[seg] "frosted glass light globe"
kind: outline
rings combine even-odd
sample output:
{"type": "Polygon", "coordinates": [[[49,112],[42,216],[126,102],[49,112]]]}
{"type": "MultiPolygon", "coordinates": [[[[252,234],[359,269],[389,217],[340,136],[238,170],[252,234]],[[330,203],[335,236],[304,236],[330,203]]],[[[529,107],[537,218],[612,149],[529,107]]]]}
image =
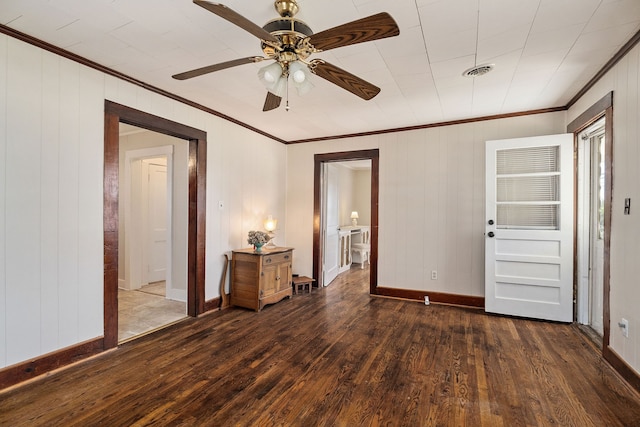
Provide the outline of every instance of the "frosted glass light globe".
{"type": "Polygon", "coordinates": [[[304,82],[306,78],[305,73],[301,70],[296,70],[293,74],[293,79],[296,83],[300,83],[304,82]]]}

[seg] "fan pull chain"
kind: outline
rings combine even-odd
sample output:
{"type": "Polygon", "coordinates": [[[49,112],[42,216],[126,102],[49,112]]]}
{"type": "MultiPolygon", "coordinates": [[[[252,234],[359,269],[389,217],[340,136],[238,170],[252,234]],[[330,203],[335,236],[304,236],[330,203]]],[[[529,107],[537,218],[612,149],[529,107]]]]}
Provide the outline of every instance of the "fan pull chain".
{"type": "Polygon", "coordinates": [[[288,112],[290,108],[289,105],[289,80],[288,82],[289,76],[287,72],[287,76],[286,93],[286,100],[285,111],[287,111],[288,112]]]}

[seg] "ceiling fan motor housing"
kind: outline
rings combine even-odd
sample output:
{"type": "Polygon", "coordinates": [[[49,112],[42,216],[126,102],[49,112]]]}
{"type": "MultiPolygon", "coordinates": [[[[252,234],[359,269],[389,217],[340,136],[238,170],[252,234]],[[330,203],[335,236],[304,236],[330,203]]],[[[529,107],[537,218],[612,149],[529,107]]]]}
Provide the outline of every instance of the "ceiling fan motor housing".
{"type": "Polygon", "coordinates": [[[310,56],[313,52],[312,47],[302,41],[313,34],[311,28],[304,22],[291,17],[282,17],[268,22],[262,28],[274,36],[281,40],[281,46],[277,47],[273,46],[269,43],[263,41],[261,47],[264,53],[267,57],[275,59],[280,62],[289,62],[302,59],[303,60],[310,56]]]}

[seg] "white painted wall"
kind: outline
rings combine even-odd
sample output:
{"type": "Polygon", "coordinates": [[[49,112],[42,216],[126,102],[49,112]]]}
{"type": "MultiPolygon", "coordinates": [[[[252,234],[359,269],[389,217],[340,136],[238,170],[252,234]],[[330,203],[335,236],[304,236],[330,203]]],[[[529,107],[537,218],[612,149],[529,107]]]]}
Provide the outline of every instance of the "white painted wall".
{"type": "Polygon", "coordinates": [[[357,210],[359,215],[358,224],[363,225],[371,225],[371,170],[355,170],[354,173],[354,198],[353,196],[354,205],[357,210]]]}
{"type": "Polygon", "coordinates": [[[350,225],[351,223],[350,215],[353,210],[357,211],[357,208],[354,203],[354,179],[353,170],[339,163],[335,163],[338,174],[338,190],[339,212],[339,225],[350,225]]]}
{"type": "Polygon", "coordinates": [[[314,154],[380,148],[379,241],[379,286],[479,296],[484,296],[484,144],[486,140],[564,133],[566,128],[565,113],[559,112],[383,135],[292,145],[288,146],[287,213],[287,232],[288,244],[296,248],[299,274],[312,274],[313,190],[313,168],[314,154]],[[431,280],[430,270],[438,270],[438,280],[431,280]]]}
{"type": "Polygon", "coordinates": [[[614,351],[640,374],[640,261],[640,220],[640,62],[640,46],[636,46],[568,111],[568,122],[572,121],[588,108],[608,93],[613,90],[613,127],[614,140],[613,153],[613,182],[611,232],[611,250],[610,303],[611,325],[610,344],[614,351]],[[629,338],[624,338],[617,324],[623,317],[629,321],[629,338]],[[627,216],[623,214],[624,198],[631,198],[631,214],[627,216]]]}
{"type": "Polygon", "coordinates": [[[277,243],[285,244],[286,170],[286,146],[216,117],[76,63],[4,35],[0,35],[0,368],[103,335],[103,178],[104,100],[109,100],[203,130],[208,132],[206,244],[206,299],[218,297],[224,253],[234,248],[247,247],[246,236],[250,229],[261,228],[267,213],[279,220],[277,243]],[[223,201],[223,209],[218,209],[218,201],[223,201]]]}
{"type": "Polygon", "coordinates": [[[370,217],[371,175],[370,170],[359,170],[353,169],[348,166],[349,162],[338,162],[333,164],[337,166],[339,173],[339,209],[340,225],[351,225],[352,221],[350,216],[352,211],[357,211],[359,216],[358,225],[370,225],[370,217]]]}

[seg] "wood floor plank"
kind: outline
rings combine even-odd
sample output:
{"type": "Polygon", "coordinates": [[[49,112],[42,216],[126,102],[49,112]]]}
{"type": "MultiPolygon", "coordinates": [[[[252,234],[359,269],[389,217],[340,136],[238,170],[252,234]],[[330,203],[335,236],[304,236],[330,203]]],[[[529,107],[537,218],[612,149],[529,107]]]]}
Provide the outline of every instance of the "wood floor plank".
{"type": "Polygon", "coordinates": [[[185,321],[123,345],[116,350],[0,393],[0,425],[14,426],[158,426],[171,425],[200,426],[476,426],[640,426],[640,396],[620,379],[576,326],[490,315],[478,310],[368,296],[368,271],[357,268],[339,276],[331,285],[266,307],[260,312],[232,308],[185,321]]]}

